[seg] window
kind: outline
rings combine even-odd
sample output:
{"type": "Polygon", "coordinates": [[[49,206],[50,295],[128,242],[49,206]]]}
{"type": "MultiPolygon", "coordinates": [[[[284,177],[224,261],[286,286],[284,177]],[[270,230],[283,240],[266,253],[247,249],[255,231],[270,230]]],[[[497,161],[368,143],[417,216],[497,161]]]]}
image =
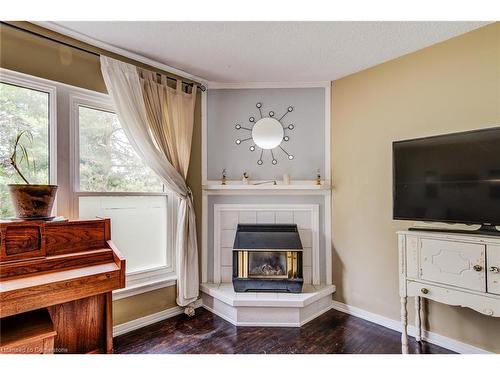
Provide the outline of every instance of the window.
{"type": "Polygon", "coordinates": [[[75,154],[74,190],[76,210],[80,218],[92,218],[97,216],[110,217],[111,223],[112,239],[127,259],[127,289],[133,289],[141,285],[168,280],[174,278],[173,234],[173,206],[161,180],[137,155],[130,144],[108,99],[97,95],[72,96],[75,154]]]}
{"type": "Polygon", "coordinates": [[[0,68],[0,218],[14,216],[6,184],[21,182],[4,161],[9,156],[10,144],[19,130],[29,130],[33,135],[33,144],[29,149],[35,166],[29,170],[23,165],[30,182],[55,184],[59,186],[54,214],[72,218],[93,218],[97,216],[110,217],[112,225],[112,238],[127,260],[127,288],[114,294],[114,298],[121,298],[166,286],[175,284],[175,245],[177,198],[166,190],[161,180],[136,154],[127,139],[108,96],[103,94],[0,68]],[[57,147],[57,132],[61,140],[57,147]]]}
{"type": "Polygon", "coordinates": [[[55,183],[55,129],[52,125],[54,113],[52,103],[55,91],[53,87],[39,85],[34,81],[19,79],[2,71],[0,86],[0,160],[1,164],[0,173],[0,218],[8,218],[14,216],[14,212],[9,196],[7,184],[12,183],[23,183],[22,179],[15,172],[8,162],[12,148],[13,140],[20,131],[29,131],[33,137],[32,142],[25,138],[23,144],[27,147],[30,161],[28,166],[23,161],[20,165],[23,173],[30,183],[55,183]]]}

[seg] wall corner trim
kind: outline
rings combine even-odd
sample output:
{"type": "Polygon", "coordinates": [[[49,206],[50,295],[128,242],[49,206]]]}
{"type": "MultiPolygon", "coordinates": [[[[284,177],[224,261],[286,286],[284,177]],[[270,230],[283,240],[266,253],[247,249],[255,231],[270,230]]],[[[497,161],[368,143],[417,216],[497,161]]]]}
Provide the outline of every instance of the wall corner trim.
{"type": "MultiPolygon", "coordinates": [[[[170,308],[142,317],[117,325],[113,327],[113,337],[115,337],[129,332],[161,321],[181,314],[184,312],[183,307],[175,306],[170,308]]],[[[194,302],[194,307],[197,308],[202,306],[202,301],[203,300],[199,299],[194,302]]]]}
{"type": "MultiPolygon", "coordinates": [[[[363,309],[345,304],[337,301],[333,301],[333,309],[349,314],[385,327],[398,332],[402,332],[402,325],[400,321],[391,319],[363,309]]],[[[430,331],[424,331],[422,337],[424,341],[437,345],[460,354],[495,354],[493,353],[478,347],[473,346],[430,331]]],[[[408,335],[415,337],[415,327],[412,325],[408,325],[408,335]]]]}

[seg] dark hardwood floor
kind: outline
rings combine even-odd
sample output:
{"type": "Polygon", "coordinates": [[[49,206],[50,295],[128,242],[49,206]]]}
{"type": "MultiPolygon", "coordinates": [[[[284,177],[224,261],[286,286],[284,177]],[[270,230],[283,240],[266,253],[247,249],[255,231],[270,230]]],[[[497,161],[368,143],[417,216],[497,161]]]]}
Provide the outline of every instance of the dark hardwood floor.
{"type": "MultiPolygon", "coordinates": [[[[378,325],[335,310],[331,310],[300,328],[246,327],[236,327],[203,308],[198,308],[194,318],[180,315],[114,338],[115,353],[135,354],[148,353],[181,353],[260,354],[311,354],[343,353],[350,354],[388,354],[401,352],[399,333],[378,325]]],[[[410,337],[410,353],[446,354],[452,352],[432,344],[424,343],[418,344],[410,337]]]]}

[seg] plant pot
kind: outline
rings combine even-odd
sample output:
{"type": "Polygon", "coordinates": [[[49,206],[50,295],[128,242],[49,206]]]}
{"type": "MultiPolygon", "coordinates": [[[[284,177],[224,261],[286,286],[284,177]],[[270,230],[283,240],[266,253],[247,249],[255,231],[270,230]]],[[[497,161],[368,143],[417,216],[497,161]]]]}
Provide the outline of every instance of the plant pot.
{"type": "Polygon", "coordinates": [[[58,186],[54,185],[19,184],[9,184],[8,186],[12,202],[16,213],[16,217],[20,219],[42,219],[50,217],[58,186]]]}

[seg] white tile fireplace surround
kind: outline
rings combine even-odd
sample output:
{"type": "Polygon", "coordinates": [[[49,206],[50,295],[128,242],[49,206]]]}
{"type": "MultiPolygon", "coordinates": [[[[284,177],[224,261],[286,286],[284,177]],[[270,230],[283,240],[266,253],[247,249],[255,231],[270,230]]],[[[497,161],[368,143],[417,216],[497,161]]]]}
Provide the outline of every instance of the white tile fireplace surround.
{"type": "Polygon", "coordinates": [[[214,204],[214,283],[230,283],[232,279],[232,250],[238,224],[297,224],[303,248],[303,264],[304,283],[318,285],[320,281],[319,270],[319,206],[314,204],[308,205],[254,205],[232,204],[214,204]]]}
{"type": "Polygon", "coordinates": [[[206,308],[237,326],[281,326],[298,327],[332,308],[332,295],[335,291],[335,286],[320,283],[320,266],[326,267],[326,272],[332,272],[328,264],[320,265],[320,252],[327,249],[320,249],[319,204],[214,204],[213,280],[201,285],[203,303],[206,308]],[[303,264],[304,284],[302,294],[259,292],[235,293],[232,284],[232,249],[237,227],[240,224],[297,224],[303,248],[303,264]]]}

